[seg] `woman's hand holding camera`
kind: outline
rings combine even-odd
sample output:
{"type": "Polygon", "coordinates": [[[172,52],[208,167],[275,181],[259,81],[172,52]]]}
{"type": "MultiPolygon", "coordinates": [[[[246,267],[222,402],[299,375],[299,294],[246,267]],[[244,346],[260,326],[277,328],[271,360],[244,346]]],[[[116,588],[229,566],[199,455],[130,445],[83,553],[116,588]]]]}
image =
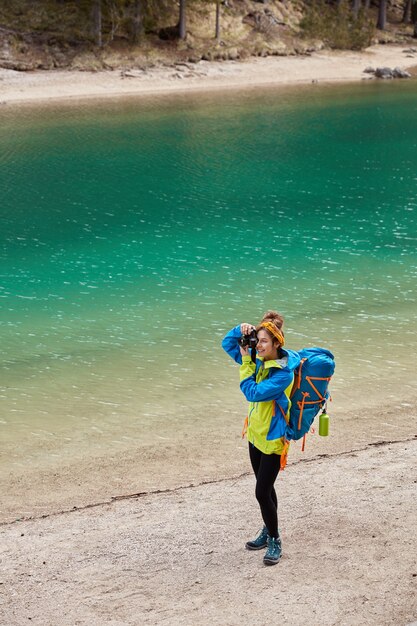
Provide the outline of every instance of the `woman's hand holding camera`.
{"type": "Polygon", "coordinates": [[[241,323],[240,328],[242,336],[243,335],[249,335],[256,327],[251,324],[247,323],[241,323]]]}
{"type": "MultiPolygon", "coordinates": [[[[256,327],[251,324],[247,323],[241,323],[240,328],[242,336],[245,335],[249,335],[256,327]]],[[[240,352],[242,356],[245,356],[250,355],[249,349],[249,345],[243,346],[245,347],[240,346],[240,352]]]]}

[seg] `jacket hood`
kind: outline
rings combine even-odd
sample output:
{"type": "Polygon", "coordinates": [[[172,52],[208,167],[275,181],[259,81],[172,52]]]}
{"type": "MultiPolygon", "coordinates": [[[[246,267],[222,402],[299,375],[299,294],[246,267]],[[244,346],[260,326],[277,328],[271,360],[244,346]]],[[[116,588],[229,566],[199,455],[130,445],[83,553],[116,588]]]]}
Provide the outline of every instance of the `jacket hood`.
{"type": "Polygon", "coordinates": [[[275,360],[269,360],[264,362],[264,367],[267,369],[273,367],[278,367],[283,370],[292,372],[300,365],[301,359],[299,355],[296,351],[291,350],[281,349],[285,356],[284,358],[275,360]]]}

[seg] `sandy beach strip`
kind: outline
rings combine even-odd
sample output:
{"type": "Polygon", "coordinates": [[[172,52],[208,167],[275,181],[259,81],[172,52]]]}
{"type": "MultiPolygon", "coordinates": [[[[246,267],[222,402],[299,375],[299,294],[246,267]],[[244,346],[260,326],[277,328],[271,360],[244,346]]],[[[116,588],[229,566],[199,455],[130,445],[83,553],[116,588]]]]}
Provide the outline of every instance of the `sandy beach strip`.
{"type": "Polygon", "coordinates": [[[411,624],[417,617],[416,519],[415,474],[416,440],[369,447],[361,451],[297,464],[277,479],[284,554],[279,564],[267,569],[262,563],[262,552],[247,552],[243,545],[260,526],[252,476],[224,480],[217,483],[122,500],[89,509],[11,524],[1,529],[2,561],[1,589],[3,598],[2,619],[5,624],[63,625],[210,624],[288,623],[294,625],[330,626],[411,624]]]}
{"type": "MultiPolygon", "coordinates": [[[[54,439],[56,447],[51,447],[51,442],[36,440],[37,448],[28,449],[19,455],[11,449],[0,465],[0,491],[1,495],[0,525],[18,520],[40,517],[80,508],[99,505],[130,494],[163,492],[187,486],[230,479],[251,473],[246,440],[241,439],[241,416],[221,414],[202,423],[194,434],[173,432],[169,438],[160,439],[156,433],[153,445],[145,445],[141,440],[128,442],[123,449],[112,444],[112,437],[105,445],[99,438],[97,442],[90,440],[88,447],[75,440],[73,445],[64,447],[59,439],[54,439]]],[[[307,437],[305,452],[301,452],[301,442],[292,442],[288,462],[288,473],[296,464],[363,450],[372,446],[411,440],[415,435],[414,397],[410,407],[389,406],[357,409],[345,407],[344,411],[331,409],[330,437],[318,437],[317,429],[307,437]]]]}
{"type": "Polygon", "coordinates": [[[147,70],[141,70],[128,67],[124,70],[105,71],[101,72],[57,71],[18,72],[11,70],[0,69],[0,104],[5,105],[15,103],[25,103],[92,98],[99,99],[122,96],[143,96],[195,92],[212,92],[217,90],[244,89],[277,85],[293,85],[313,83],[328,83],[369,80],[370,75],[363,72],[366,67],[392,67],[409,68],[417,65],[417,54],[409,53],[406,45],[375,45],[362,52],[344,51],[320,51],[307,56],[254,58],[245,61],[201,62],[194,64],[178,64],[174,67],[157,67],[147,70]]]}

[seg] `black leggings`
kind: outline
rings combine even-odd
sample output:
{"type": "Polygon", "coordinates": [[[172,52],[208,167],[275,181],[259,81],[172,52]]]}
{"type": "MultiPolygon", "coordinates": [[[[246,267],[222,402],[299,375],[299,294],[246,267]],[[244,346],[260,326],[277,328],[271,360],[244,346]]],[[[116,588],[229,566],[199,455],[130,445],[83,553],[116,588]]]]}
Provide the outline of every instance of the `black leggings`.
{"type": "Polygon", "coordinates": [[[258,450],[253,444],[249,443],[249,453],[251,462],[256,478],[256,487],[255,494],[259,504],[264,522],[271,537],[278,537],[278,505],[277,496],[274,488],[274,484],[280,469],[280,464],[281,456],[274,454],[267,455],[258,450]]]}

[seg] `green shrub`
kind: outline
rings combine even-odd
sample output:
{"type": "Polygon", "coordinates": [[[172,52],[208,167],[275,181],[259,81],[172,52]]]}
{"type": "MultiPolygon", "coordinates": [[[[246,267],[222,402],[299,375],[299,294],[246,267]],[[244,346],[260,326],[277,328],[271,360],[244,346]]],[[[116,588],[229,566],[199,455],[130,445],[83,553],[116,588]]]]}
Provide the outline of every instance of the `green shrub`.
{"type": "Polygon", "coordinates": [[[312,0],[311,4],[307,7],[305,15],[301,21],[300,25],[305,36],[321,39],[328,46],[335,49],[348,49],[359,50],[367,47],[371,44],[375,29],[372,21],[367,11],[362,9],[356,14],[352,11],[351,4],[345,0],[338,5],[327,3],[323,0],[312,0]]]}

